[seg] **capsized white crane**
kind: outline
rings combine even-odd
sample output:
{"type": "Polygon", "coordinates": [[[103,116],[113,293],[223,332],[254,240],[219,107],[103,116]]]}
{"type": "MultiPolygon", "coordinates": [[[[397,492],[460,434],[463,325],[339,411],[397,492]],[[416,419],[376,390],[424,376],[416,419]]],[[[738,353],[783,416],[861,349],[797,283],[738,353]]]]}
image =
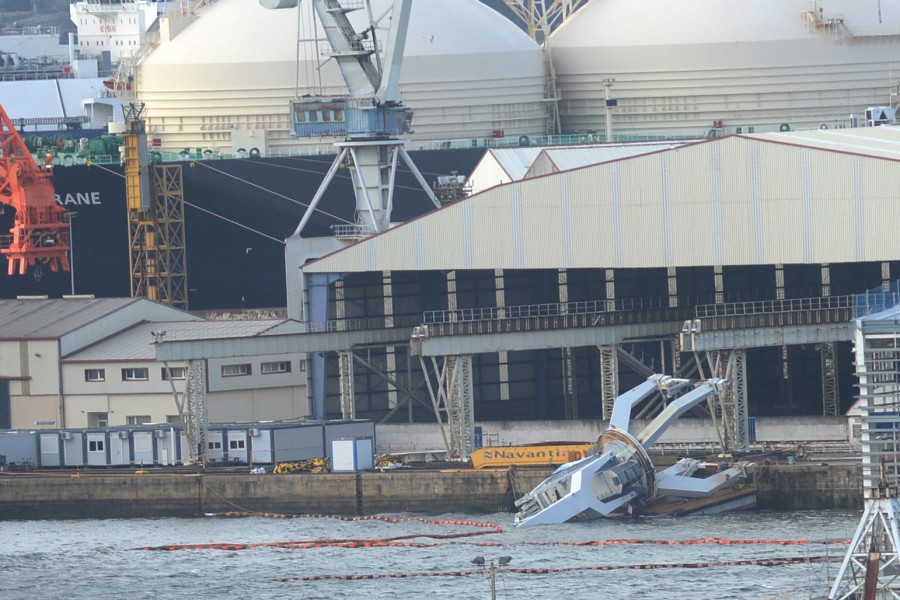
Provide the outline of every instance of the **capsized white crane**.
{"type": "Polygon", "coordinates": [[[706,497],[744,477],[746,465],[739,464],[706,478],[690,477],[703,465],[695,459],[684,459],[657,473],[647,451],[676,419],[709,396],[719,393],[728,382],[714,378],[693,386],[692,381],[654,374],[646,381],[616,399],[608,430],[602,434],[596,446],[597,453],[559,467],[553,474],[516,502],[518,509],[516,521],[519,526],[563,523],[585,512],[604,517],[627,508],[640,507],[661,496],[692,498],[706,497]],[[631,435],[628,430],[632,407],[657,390],[674,400],[637,436],[631,435]]]}

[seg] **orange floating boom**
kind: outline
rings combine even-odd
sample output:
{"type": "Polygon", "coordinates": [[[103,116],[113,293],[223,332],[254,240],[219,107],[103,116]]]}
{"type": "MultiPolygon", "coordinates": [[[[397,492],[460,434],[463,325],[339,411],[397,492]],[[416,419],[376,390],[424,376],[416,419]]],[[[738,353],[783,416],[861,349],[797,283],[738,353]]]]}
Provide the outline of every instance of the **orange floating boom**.
{"type": "Polygon", "coordinates": [[[34,159],[4,109],[0,105],[0,203],[11,206],[16,212],[11,235],[0,235],[0,252],[8,258],[8,275],[25,274],[28,268],[36,265],[47,264],[52,271],[69,271],[68,253],[70,248],[69,225],[66,211],[55,202],[55,191],[51,179],[52,165],[39,166],[34,159]]]}

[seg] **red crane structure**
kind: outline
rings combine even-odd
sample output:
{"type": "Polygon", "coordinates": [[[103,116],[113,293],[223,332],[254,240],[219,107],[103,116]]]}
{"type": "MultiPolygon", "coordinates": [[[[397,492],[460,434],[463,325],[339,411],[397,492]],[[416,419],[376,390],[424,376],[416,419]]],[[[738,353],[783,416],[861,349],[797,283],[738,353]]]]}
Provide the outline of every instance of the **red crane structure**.
{"type": "Polygon", "coordinates": [[[67,212],[56,203],[55,192],[51,179],[52,165],[38,165],[4,110],[0,105],[0,203],[11,206],[15,211],[14,223],[9,235],[0,235],[0,253],[8,258],[8,275],[24,275],[29,267],[47,264],[52,271],[69,271],[70,230],[67,212]]]}

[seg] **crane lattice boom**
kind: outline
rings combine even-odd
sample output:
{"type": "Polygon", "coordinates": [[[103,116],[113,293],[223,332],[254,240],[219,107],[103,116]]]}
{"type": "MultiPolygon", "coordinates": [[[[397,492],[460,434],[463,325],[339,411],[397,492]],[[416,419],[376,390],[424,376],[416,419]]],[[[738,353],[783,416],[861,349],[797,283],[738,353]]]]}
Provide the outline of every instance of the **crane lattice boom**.
{"type": "Polygon", "coordinates": [[[70,248],[69,225],[66,211],[56,203],[49,165],[43,167],[37,164],[4,110],[0,106],[0,203],[11,206],[16,212],[11,234],[0,236],[0,252],[8,258],[8,274],[25,274],[29,266],[48,264],[52,271],[69,271],[68,253],[70,248]]]}

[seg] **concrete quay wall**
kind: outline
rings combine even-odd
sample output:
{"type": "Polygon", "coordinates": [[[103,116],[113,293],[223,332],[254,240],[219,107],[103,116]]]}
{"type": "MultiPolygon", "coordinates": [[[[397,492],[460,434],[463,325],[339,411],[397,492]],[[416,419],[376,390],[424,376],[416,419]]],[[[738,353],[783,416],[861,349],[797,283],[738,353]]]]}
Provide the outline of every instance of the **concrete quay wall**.
{"type": "MultiPolygon", "coordinates": [[[[174,475],[158,474],[86,475],[74,478],[66,474],[12,475],[0,476],[0,519],[182,517],[200,516],[204,513],[238,511],[296,514],[371,514],[395,512],[443,513],[448,512],[494,512],[506,510],[517,495],[528,491],[549,474],[550,469],[518,469],[512,484],[506,470],[424,470],[413,469],[384,472],[273,475],[231,474],[174,475]]],[[[759,490],[760,508],[792,510],[798,509],[855,508],[860,505],[859,466],[761,466],[752,481],[759,490]]]]}

